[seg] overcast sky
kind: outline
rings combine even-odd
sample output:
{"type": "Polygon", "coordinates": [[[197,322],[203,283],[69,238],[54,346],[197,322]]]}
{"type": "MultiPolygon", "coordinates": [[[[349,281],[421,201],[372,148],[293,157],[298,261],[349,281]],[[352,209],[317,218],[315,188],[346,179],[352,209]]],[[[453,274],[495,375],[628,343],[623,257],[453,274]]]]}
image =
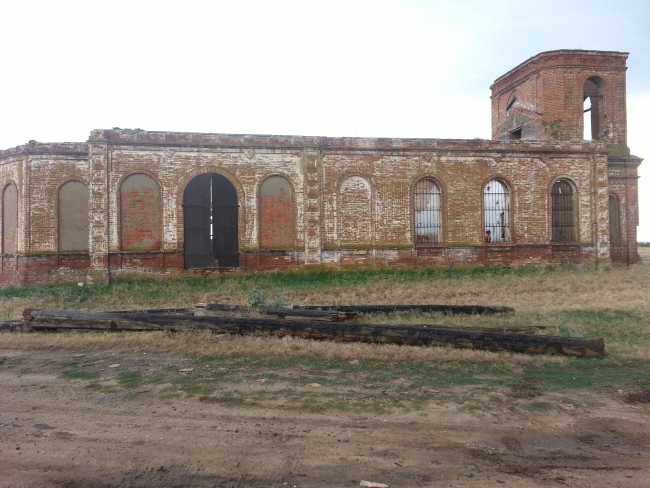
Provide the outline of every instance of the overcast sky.
{"type": "Polygon", "coordinates": [[[32,139],[44,142],[85,141],[91,130],[115,127],[175,131],[312,135],[453,138],[491,138],[489,86],[496,78],[538,52],[559,49],[589,49],[628,52],[628,144],[634,154],[647,158],[640,182],[641,216],[639,240],[650,240],[650,0],[547,0],[543,3],[524,0],[334,1],[191,1],[49,1],[8,0],[0,3],[0,150],[22,144],[32,139]]]}

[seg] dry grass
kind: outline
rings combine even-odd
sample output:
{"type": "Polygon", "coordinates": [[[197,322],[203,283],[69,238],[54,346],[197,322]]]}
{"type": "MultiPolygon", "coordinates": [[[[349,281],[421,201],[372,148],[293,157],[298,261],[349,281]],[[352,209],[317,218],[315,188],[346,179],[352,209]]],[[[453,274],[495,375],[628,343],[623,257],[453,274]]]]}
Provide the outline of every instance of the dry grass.
{"type": "MultiPolygon", "coordinates": [[[[390,303],[415,304],[498,305],[514,307],[518,313],[527,314],[531,313],[546,314],[558,311],[577,310],[613,310],[626,311],[637,310],[650,311],[650,265],[594,269],[586,268],[548,272],[532,272],[523,275],[511,274],[478,276],[464,275],[443,279],[411,281],[393,278],[388,273],[363,282],[330,286],[286,287],[272,283],[262,288],[268,303],[279,297],[283,302],[299,304],[375,304],[390,303]]],[[[71,302],[66,295],[54,295],[0,298],[0,317],[5,320],[20,318],[24,308],[63,308],[93,310],[128,309],[168,307],[187,307],[199,302],[225,303],[245,305],[249,304],[251,288],[259,286],[254,282],[229,279],[213,289],[201,290],[185,286],[182,282],[166,285],[164,294],[156,292],[149,295],[142,288],[135,291],[121,286],[102,294],[88,297],[82,302],[71,302]]]]}
{"type": "Polygon", "coordinates": [[[230,357],[259,356],[283,358],[294,357],[314,357],[312,358],[425,364],[459,362],[508,365],[529,365],[542,362],[546,364],[565,364],[571,359],[563,357],[531,356],[504,352],[497,353],[493,352],[433,347],[421,347],[305,340],[300,338],[278,338],[262,336],[243,336],[217,335],[207,332],[185,333],[154,332],[140,333],[85,333],[65,332],[56,334],[3,334],[1,344],[4,349],[32,349],[55,348],[75,350],[99,350],[118,349],[145,352],[164,352],[197,356],[221,356],[230,357]]]}
{"type": "MultiPolygon", "coordinates": [[[[498,305],[513,307],[520,313],[537,313],[544,314],[564,310],[647,310],[650,303],[650,286],[640,286],[641,284],[650,285],[650,266],[636,266],[629,268],[612,268],[608,270],[579,269],[572,272],[560,271],[548,274],[487,276],[478,278],[470,276],[434,281],[396,283],[388,277],[374,282],[351,286],[309,290],[270,290],[270,294],[282,294],[287,302],[301,304],[374,304],[389,303],[412,304],[498,305]]],[[[241,303],[246,303],[246,296],[224,296],[219,294],[205,296],[207,301],[217,301],[232,298],[241,303]]]]}
{"type": "MultiPolygon", "coordinates": [[[[146,284],[118,285],[97,293],[74,290],[70,295],[49,289],[26,296],[0,297],[0,318],[20,318],[23,308],[57,308],[97,310],[173,307],[186,307],[201,301],[249,305],[252,293],[266,297],[268,305],[275,300],[298,304],[456,304],[501,305],[515,308],[515,315],[458,317],[415,314],[399,314],[369,317],[365,320],[377,323],[421,323],[472,326],[546,325],[547,333],[580,336],[601,336],[606,338],[608,351],[612,357],[650,360],[650,287],[650,264],[627,267],[525,270],[488,273],[454,272],[431,275],[380,273],[353,279],[345,274],[329,276],[329,282],[288,277],[233,277],[199,286],[184,281],[146,284]]],[[[0,334],[0,348],[38,348],[49,347],[78,349],[139,348],[149,351],[164,349],[185,354],[300,356],[421,363],[456,361],[519,364],[538,362],[561,362],[567,359],[448,349],[336,343],[254,337],[228,337],[200,334],[170,334],[154,332],[144,334],[118,333],[0,334]]],[[[650,262],[650,248],[641,248],[642,256],[650,262]]]]}

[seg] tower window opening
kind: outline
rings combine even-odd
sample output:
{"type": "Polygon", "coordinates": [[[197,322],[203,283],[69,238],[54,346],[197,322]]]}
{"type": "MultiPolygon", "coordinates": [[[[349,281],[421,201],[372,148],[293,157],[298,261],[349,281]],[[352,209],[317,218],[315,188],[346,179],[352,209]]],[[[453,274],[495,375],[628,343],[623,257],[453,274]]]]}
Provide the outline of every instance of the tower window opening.
{"type": "Polygon", "coordinates": [[[584,101],[584,126],[583,124],[584,131],[583,140],[592,140],[591,116],[591,111],[592,109],[591,104],[591,100],[588,96],[584,101]]]}
{"type": "Polygon", "coordinates": [[[508,139],[511,140],[521,140],[522,136],[522,129],[521,127],[517,129],[508,133],[508,139]]]}
{"type": "Polygon", "coordinates": [[[604,127],[603,120],[605,116],[604,109],[604,102],[603,95],[605,88],[605,81],[601,78],[597,76],[592,76],[585,81],[583,87],[583,111],[584,115],[583,120],[584,134],[583,136],[584,140],[597,140],[601,139],[602,134],[604,127]]]}

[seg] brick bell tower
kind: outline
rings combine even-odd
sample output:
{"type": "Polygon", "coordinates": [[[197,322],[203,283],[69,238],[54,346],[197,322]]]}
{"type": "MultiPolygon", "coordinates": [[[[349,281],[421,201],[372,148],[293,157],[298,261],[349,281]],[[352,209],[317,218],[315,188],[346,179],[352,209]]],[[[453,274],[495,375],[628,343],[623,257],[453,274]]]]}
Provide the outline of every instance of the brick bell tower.
{"type": "Polygon", "coordinates": [[[602,142],[608,154],[608,172],[610,233],[609,237],[611,258],[615,262],[633,263],[640,260],[637,252],[636,231],[638,224],[638,167],[642,159],[631,155],[627,144],[626,83],[626,61],[629,53],[611,51],[557,50],[537,54],[495,80],[492,86],[492,136],[493,140],[564,141],[590,140],[602,142]]]}
{"type": "Polygon", "coordinates": [[[524,140],[582,140],[589,139],[605,141],[611,154],[630,154],[626,142],[626,83],[625,78],[627,53],[604,51],[570,50],[558,50],[541,53],[527,60],[496,80],[492,86],[492,137],[497,140],[519,139],[524,140]],[[591,130],[584,130],[590,126],[591,130]]]}

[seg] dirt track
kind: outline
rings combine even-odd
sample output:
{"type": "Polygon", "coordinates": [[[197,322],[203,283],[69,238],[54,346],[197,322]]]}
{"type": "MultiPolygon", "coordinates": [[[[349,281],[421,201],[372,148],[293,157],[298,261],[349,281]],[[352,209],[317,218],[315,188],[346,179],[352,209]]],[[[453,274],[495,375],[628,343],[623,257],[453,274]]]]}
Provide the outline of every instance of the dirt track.
{"type": "MultiPolygon", "coordinates": [[[[338,410],[318,414],[283,408],[228,408],[187,398],[163,398],[157,385],[143,385],[134,390],[102,395],[81,383],[60,378],[61,371],[52,366],[71,356],[69,351],[0,351],[7,361],[0,366],[0,487],[330,487],[359,486],[360,479],[386,483],[392,487],[495,486],[650,487],[650,406],[628,405],[615,397],[593,393],[580,396],[581,403],[598,405],[590,408],[559,406],[551,411],[520,413],[506,407],[501,413],[467,412],[450,403],[428,405],[423,411],[382,415],[350,413],[338,410]],[[8,369],[9,359],[20,365],[8,369]]],[[[135,360],[137,353],[127,353],[121,361],[135,360]]],[[[161,354],[148,360],[165,361],[161,354]]],[[[508,398],[509,406],[521,400],[508,398]]]]}

